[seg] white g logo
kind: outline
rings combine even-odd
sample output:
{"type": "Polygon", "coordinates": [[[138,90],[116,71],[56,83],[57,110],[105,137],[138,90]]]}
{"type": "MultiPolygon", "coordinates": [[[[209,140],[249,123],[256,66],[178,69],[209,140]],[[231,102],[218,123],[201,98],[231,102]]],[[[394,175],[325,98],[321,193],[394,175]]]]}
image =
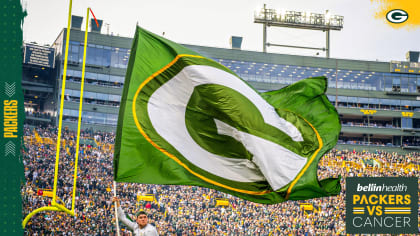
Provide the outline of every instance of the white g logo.
{"type": "Polygon", "coordinates": [[[386,17],[389,22],[397,24],[405,22],[408,18],[408,15],[406,11],[399,9],[395,9],[390,11],[386,14],[386,17]]]}
{"type": "Polygon", "coordinates": [[[186,125],[186,112],[188,103],[194,91],[195,87],[206,84],[215,84],[231,88],[243,95],[253,103],[261,113],[265,122],[287,134],[293,141],[298,142],[304,141],[301,132],[291,123],[278,116],[274,108],[268,103],[256,92],[244,82],[228,72],[213,67],[201,65],[190,65],[183,69],[170,80],[158,88],[151,96],[148,103],[148,113],[152,124],[157,133],[194,165],[212,174],[232,181],[243,182],[254,182],[267,180],[273,190],[277,190],[291,182],[305,166],[307,158],[301,156],[276,143],[267,140],[238,130],[219,120],[215,120],[218,134],[230,136],[242,143],[247,150],[253,155],[252,161],[245,159],[239,159],[224,157],[210,152],[199,145],[191,136],[186,125]]]}

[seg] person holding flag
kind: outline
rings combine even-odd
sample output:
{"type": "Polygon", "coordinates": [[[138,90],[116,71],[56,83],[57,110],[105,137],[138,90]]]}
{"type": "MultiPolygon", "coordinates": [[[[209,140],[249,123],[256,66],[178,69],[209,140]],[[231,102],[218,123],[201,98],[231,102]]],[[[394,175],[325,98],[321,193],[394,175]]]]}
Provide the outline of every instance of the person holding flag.
{"type": "Polygon", "coordinates": [[[148,217],[145,211],[139,211],[136,215],[136,222],[133,222],[127,218],[125,214],[120,205],[120,202],[118,197],[113,197],[113,202],[116,202],[118,207],[117,210],[118,214],[118,218],[132,231],[135,236],[157,236],[159,235],[155,227],[152,225],[148,223],[148,217]]]}

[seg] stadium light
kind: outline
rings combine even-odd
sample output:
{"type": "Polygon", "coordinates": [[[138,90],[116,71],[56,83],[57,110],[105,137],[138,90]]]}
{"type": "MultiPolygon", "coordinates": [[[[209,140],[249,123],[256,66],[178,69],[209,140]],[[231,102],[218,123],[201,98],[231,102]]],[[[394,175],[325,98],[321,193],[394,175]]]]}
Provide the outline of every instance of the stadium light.
{"type": "Polygon", "coordinates": [[[264,3],[264,7],[259,11],[254,14],[254,23],[258,23],[263,24],[263,52],[266,52],[266,46],[272,46],[289,47],[305,49],[320,50],[326,51],[326,57],[329,58],[330,50],[330,30],[335,30],[340,31],[343,27],[344,16],[333,15],[327,10],[325,14],[313,13],[309,12],[289,11],[282,9],[277,13],[275,9],[268,9],[264,3]],[[314,30],[320,30],[326,33],[326,48],[320,48],[296,46],[275,44],[267,43],[267,26],[285,27],[292,28],[314,30]]]}
{"type": "Polygon", "coordinates": [[[277,14],[275,9],[262,8],[260,11],[255,13],[254,18],[254,23],[258,23],[267,24],[270,26],[280,26],[294,28],[299,28],[325,31],[326,30],[341,30],[343,27],[343,23],[344,17],[337,15],[333,15],[327,10],[325,14],[313,13],[308,12],[288,11],[282,10],[277,14]]]}

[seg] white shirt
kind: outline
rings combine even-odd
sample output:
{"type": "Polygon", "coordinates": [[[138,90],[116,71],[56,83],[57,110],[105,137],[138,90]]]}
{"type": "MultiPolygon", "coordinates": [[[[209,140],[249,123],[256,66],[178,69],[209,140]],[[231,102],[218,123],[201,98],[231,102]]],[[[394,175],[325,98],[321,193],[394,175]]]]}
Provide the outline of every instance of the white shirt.
{"type": "Polygon", "coordinates": [[[119,220],[125,224],[133,233],[136,236],[158,236],[158,233],[155,227],[150,224],[147,224],[142,230],[136,222],[133,222],[126,217],[124,212],[121,207],[120,205],[117,209],[118,213],[119,220]]]}

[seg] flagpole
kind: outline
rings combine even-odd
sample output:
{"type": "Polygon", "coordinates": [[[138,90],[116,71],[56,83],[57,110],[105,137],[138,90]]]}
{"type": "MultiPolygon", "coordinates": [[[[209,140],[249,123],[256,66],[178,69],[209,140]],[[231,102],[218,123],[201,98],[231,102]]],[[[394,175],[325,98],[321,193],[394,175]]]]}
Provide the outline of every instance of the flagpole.
{"type": "MultiPolygon", "coordinates": [[[[118,219],[118,214],[117,210],[118,204],[117,206],[117,201],[114,202],[115,211],[116,225],[117,235],[120,236],[119,224],[118,219]]],[[[118,196],[116,194],[116,183],[117,182],[113,181],[113,187],[114,197],[118,196]]]]}

